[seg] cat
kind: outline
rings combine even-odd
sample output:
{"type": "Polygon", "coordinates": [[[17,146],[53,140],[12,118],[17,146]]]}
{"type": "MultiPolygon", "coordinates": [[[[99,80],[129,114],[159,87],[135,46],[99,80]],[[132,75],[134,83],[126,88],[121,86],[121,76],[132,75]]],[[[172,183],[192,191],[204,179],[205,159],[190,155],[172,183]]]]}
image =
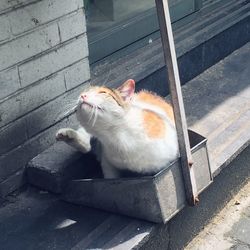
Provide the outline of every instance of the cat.
{"type": "Polygon", "coordinates": [[[97,138],[101,145],[101,154],[100,158],[102,170],[104,178],[117,178],[121,177],[121,170],[125,170],[144,175],[148,175],[155,174],[178,158],[179,153],[177,135],[175,127],[173,110],[171,105],[162,98],[148,91],[141,91],[135,94],[135,80],[129,79],[118,88],[114,89],[105,87],[93,86],[81,93],[76,105],[76,116],[81,126],[77,131],[70,128],[63,128],[58,131],[55,138],[60,141],[64,141],[70,145],[84,153],[91,151],[91,145],[90,141],[92,137],[97,138]]]}

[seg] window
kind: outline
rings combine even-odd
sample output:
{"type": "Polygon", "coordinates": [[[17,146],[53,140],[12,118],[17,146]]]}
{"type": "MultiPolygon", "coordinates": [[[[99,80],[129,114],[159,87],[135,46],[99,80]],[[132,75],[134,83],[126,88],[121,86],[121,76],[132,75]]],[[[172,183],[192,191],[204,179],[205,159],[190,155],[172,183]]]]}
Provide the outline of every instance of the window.
{"type": "MultiPolygon", "coordinates": [[[[118,50],[158,30],[158,23],[156,13],[154,0],[84,0],[85,2],[86,13],[90,55],[90,62],[93,63],[118,50]]],[[[201,0],[169,0],[172,23],[192,13],[201,7],[201,0]]]]}

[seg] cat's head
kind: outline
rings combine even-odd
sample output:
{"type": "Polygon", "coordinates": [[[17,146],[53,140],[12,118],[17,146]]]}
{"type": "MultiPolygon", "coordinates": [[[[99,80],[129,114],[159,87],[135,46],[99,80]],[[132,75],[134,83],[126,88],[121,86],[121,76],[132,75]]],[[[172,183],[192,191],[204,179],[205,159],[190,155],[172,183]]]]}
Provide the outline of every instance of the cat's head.
{"type": "Polygon", "coordinates": [[[117,122],[121,121],[127,111],[135,89],[135,80],[129,79],[118,88],[117,89],[113,89],[105,87],[93,86],[81,93],[78,100],[77,117],[81,124],[86,127],[90,129],[95,127],[99,128],[101,126],[108,126],[116,123],[117,122]]]}

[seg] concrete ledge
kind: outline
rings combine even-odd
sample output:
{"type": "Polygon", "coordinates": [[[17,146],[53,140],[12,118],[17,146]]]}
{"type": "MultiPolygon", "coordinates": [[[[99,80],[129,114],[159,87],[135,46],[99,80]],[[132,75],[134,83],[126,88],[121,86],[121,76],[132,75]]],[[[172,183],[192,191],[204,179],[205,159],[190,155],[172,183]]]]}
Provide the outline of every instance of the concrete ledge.
{"type": "MultiPolygon", "coordinates": [[[[27,174],[29,183],[46,190],[50,191],[54,193],[61,193],[65,181],[83,176],[87,174],[89,170],[86,166],[82,166],[81,159],[82,153],[78,152],[69,146],[62,142],[58,142],[37,156],[28,163],[27,170],[27,174]]],[[[87,154],[87,161],[90,160],[90,161],[95,157],[91,154],[87,154]]]]}

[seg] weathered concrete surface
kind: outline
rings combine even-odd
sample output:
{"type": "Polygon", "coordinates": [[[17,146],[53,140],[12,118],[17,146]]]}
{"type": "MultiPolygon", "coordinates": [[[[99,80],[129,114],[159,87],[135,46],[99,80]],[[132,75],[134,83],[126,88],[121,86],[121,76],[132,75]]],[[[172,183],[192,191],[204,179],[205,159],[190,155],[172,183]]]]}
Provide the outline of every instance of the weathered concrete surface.
{"type": "MultiPolygon", "coordinates": [[[[30,189],[17,196],[9,196],[7,201],[0,209],[0,241],[1,249],[7,250],[60,249],[64,250],[73,249],[117,249],[121,250],[134,249],[152,250],[183,249],[188,242],[203,229],[206,224],[221,210],[230,199],[236,200],[235,195],[250,178],[250,146],[219,175],[216,177],[214,183],[201,195],[199,206],[193,208],[187,207],[177,215],[165,226],[153,224],[143,221],[135,220],[127,217],[114,215],[97,210],[84,207],[76,206],[59,201],[58,198],[43,191],[39,191],[35,189],[30,189]]],[[[245,200],[237,197],[241,204],[243,206],[245,200]]],[[[250,213],[250,208],[244,211],[248,217],[250,213]]],[[[232,232],[237,234],[240,229],[235,228],[232,232]]],[[[240,207],[232,205],[235,209],[240,207]]],[[[222,220],[220,224],[225,223],[222,220]]],[[[228,214],[228,218],[232,217],[228,214]]]]}
{"type": "Polygon", "coordinates": [[[190,250],[221,249],[219,250],[228,249],[243,249],[250,249],[250,195],[250,179],[249,177],[246,184],[226,205],[208,224],[188,245],[185,249],[190,250]]]}
{"type": "MultiPolygon", "coordinates": [[[[169,248],[170,250],[182,249],[197,235],[203,230],[206,225],[209,225],[210,221],[230,202],[234,203],[238,199],[241,203],[247,198],[236,198],[237,193],[240,193],[242,188],[250,181],[250,147],[248,146],[236,159],[215,178],[213,183],[200,195],[200,201],[198,206],[194,207],[186,207],[168,223],[168,231],[170,239],[169,248]]],[[[231,211],[228,211],[228,214],[223,212],[223,216],[227,216],[230,218],[232,215],[231,211]]],[[[221,250],[220,248],[213,247],[215,248],[207,248],[210,250],[216,249],[221,250]]],[[[238,218],[234,218],[234,223],[238,222],[238,218]]],[[[222,219],[219,224],[225,224],[222,219]]],[[[249,195],[249,193],[243,192],[244,195],[249,195]]],[[[232,207],[238,209],[237,205],[232,207]]],[[[231,226],[233,226],[232,222],[231,226]]]]}
{"type": "Polygon", "coordinates": [[[81,158],[83,155],[81,152],[77,151],[68,145],[63,142],[57,142],[52,146],[48,149],[31,160],[27,166],[27,175],[30,184],[45,189],[54,193],[61,193],[66,181],[70,179],[89,178],[91,172],[93,171],[90,162],[95,162],[96,160],[95,155],[90,153],[85,155],[84,163],[82,163],[81,158]]]}
{"type": "Polygon", "coordinates": [[[250,73],[250,43],[248,43],[236,51],[226,58],[210,68],[200,75],[182,87],[188,123],[189,127],[201,134],[207,138],[212,170],[213,174],[215,175],[234,158],[241,151],[250,143],[250,81],[249,77],[250,73]]]}
{"type": "Polygon", "coordinates": [[[150,231],[153,230],[150,223],[129,218],[124,216],[114,215],[96,210],[72,205],[58,200],[58,198],[42,191],[32,189],[28,189],[27,191],[16,197],[14,196],[8,198],[12,201],[0,209],[0,241],[1,249],[8,250],[31,250],[38,249],[42,250],[49,249],[63,249],[67,250],[72,249],[131,249],[139,242],[148,236],[150,231]],[[121,248],[116,248],[118,244],[121,248]]]}

